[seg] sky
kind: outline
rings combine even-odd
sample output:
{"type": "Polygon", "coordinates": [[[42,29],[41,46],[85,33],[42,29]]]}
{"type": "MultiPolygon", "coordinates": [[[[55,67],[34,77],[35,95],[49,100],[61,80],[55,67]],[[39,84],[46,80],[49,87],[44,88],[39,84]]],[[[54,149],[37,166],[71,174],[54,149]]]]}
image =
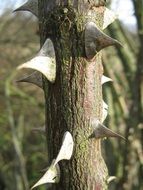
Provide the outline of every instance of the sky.
{"type": "Polygon", "coordinates": [[[136,25],[136,20],[134,16],[134,12],[133,5],[131,0],[113,0],[113,2],[111,8],[112,9],[114,10],[119,17],[120,20],[125,24],[132,25],[136,25]]]}
{"type": "MultiPolygon", "coordinates": [[[[125,25],[134,26],[136,25],[136,20],[134,16],[134,12],[132,2],[131,0],[112,0],[112,2],[111,9],[114,10],[119,18],[125,25]]],[[[10,5],[8,6],[14,5],[14,8],[16,8],[22,4],[22,3],[26,1],[27,0],[6,0],[2,1],[0,0],[0,12],[1,14],[4,9],[6,4],[10,5]]]]}

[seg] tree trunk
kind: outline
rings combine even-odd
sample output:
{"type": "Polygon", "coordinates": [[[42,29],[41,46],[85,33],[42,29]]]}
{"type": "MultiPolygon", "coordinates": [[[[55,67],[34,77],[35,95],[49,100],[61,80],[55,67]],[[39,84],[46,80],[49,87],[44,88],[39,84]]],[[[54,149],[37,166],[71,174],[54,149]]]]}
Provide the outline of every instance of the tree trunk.
{"type": "Polygon", "coordinates": [[[87,20],[86,15],[88,10],[91,9],[97,13],[96,19],[98,26],[102,26],[103,21],[104,7],[99,5],[103,3],[102,1],[95,2],[86,0],[80,1],[77,0],[72,2],[70,1],[51,1],[51,5],[52,9],[47,13],[48,0],[41,0],[39,3],[39,10],[41,46],[47,38],[50,38],[53,42],[55,48],[57,69],[56,74],[56,80],[53,85],[44,78],[43,80],[46,104],[46,133],[48,149],[48,159],[49,165],[56,156],[61,146],[63,136],[66,131],[68,131],[72,134],[74,141],[74,150],[72,158],[70,161],[64,161],[60,162],[61,176],[60,183],[56,185],[54,184],[51,189],[58,190],[101,190],[106,189],[107,169],[101,154],[101,140],[89,139],[87,138],[92,134],[91,121],[95,118],[101,121],[102,113],[102,93],[101,78],[103,71],[101,57],[101,53],[97,53],[95,60],[89,61],[85,58],[84,45],[84,31],[87,20]],[[72,9],[74,4],[76,12],[72,9]]]}

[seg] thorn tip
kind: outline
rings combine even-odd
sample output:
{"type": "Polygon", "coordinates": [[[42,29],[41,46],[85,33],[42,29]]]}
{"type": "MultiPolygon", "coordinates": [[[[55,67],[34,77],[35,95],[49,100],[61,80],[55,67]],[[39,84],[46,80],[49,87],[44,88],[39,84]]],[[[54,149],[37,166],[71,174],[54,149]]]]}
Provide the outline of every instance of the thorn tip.
{"type": "Polygon", "coordinates": [[[108,137],[114,137],[121,138],[125,140],[125,138],[123,136],[116,133],[111,130],[103,125],[103,124],[100,123],[99,120],[95,119],[92,121],[92,126],[94,130],[93,133],[88,137],[91,138],[96,138],[96,139],[108,137]]]}

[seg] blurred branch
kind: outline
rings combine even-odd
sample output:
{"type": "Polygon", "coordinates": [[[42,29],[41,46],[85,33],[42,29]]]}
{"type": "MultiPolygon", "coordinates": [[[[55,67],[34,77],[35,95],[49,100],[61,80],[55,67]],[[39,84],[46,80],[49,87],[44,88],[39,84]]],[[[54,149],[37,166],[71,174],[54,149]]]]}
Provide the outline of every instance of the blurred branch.
{"type": "MultiPolygon", "coordinates": [[[[116,39],[117,39],[123,44],[124,48],[118,47],[116,45],[116,49],[118,53],[118,55],[122,62],[124,66],[124,70],[127,75],[127,76],[127,77],[131,77],[129,76],[128,75],[129,73],[134,71],[135,70],[134,66],[135,58],[134,56],[129,49],[128,44],[123,35],[121,31],[120,31],[119,22],[116,22],[109,27],[108,30],[111,36],[112,36],[116,39]]],[[[131,78],[127,78],[130,79],[131,79],[131,78]]],[[[128,81],[130,81],[129,79],[128,81]]]]}
{"type": "MultiPolygon", "coordinates": [[[[29,185],[27,179],[27,174],[28,176],[29,184],[33,183],[33,177],[39,175],[34,172],[36,168],[41,166],[41,164],[37,165],[41,160],[45,160],[45,157],[42,155],[41,151],[43,147],[41,140],[41,136],[35,136],[35,134],[31,137],[31,127],[40,126],[44,119],[44,115],[41,110],[43,110],[43,95],[41,91],[40,92],[34,87],[28,84],[18,84],[14,82],[16,80],[15,67],[19,64],[31,58],[32,54],[36,52],[39,48],[39,44],[37,43],[39,40],[36,34],[37,28],[37,23],[34,18],[32,18],[30,14],[19,13],[11,15],[12,10],[6,10],[0,17],[0,36],[1,34],[0,43],[1,43],[0,50],[0,64],[1,62],[0,83],[1,86],[0,91],[0,109],[1,113],[0,122],[4,127],[1,128],[0,135],[1,136],[0,147],[2,150],[0,160],[1,173],[4,179],[5,185],[5,189],[16,190],[27,190],[29,185]],[[27,146],[27,141],[31,142],[31,146],[27,146]],[[22,89],[17,88],[21,85],[24,88],[22,89]],[[26,155],[25,157],[23,154],[23,148],[26,155]],[[32,118],[34,114],[39,116],[32,118]],[[25,128],[24,124],[29,127],[25,128]],[[36,105],[38,109],[34,109],[36,105]],[[32,152],[36,152],[36,154],[32,154],[32,152]],[[25,163],[26,159],[27,169],[25,163]]],[[[17,76],[21,74],[21,76],[29,72],[26,70],[22,70],[17,76]]],[[[4,1],[4,3],[8,3],[8,1],[4,1]]]]}
{"type": "MultiPolygon", "coordinates": [[[[8,117],[9,123],[11,130],[13,145],[15,153],[14,156],[15,154],[16,164],[17,166],[15,170],[16,182],[16,190],[24,190],[22,189],[28,190],[29,188],[27,177],[25,164],[24,157],[21,150],[21,144],[19,140],[22,140],[17,137],[19,136],[20,138],[21,134],[19,134],[17,136],[17,132],[15,123],[14,119],[13,112],[10,100],[10,95],[11,93],[10,88],[10,84],[13,79],[15,75],[15,73],[14,73],[7,79],[5,87],[5,92],[7,107],[8,117]],[[20,174],[19,172],[20,170],[20,174]]],[[[17,127],[19,127],[18,125],[17,127]]],[[[21,133],[21,131],[19,132],[21,133]]]]}
{"type": "Polygon", "coordinates": [[[139,49],[137,61],[137,67],[135,79],[134,84],[135,89],[134,94],[134,102],[136,106],[137,104],[138,109],[136,115],[138,115],[138,120],[143,123],[143,103],[142,98],[143,80],[143,1],[141,0],[133,0],[134,7],[135,11],[135,16],[136,14],[138,28],[139,44],[139,49]]]}

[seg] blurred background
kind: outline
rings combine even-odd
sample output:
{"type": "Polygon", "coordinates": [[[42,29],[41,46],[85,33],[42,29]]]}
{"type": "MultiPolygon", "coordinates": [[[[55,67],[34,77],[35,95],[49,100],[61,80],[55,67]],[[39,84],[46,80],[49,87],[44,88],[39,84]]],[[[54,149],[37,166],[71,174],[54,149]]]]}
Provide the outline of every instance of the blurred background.
{"type": "MultiPolygon", "coordinates": [[[[45,116],[44,107],[44,98],[42,90],[38,89],[33,85],[16,83],[15,81],[25,74],[16,71],[16,66],[28,60],[38,52],[39,48],[38,23],[36,17],[27,12],[13,13],[11,12],[25,1],[22,0],[6,0],[0,2],[0,63],[1,67],[0,74],[0,139],[0,190],[28,190],[31,185],[33,185],[43,172],[42,171],[47,165],[46,161],[47,157],[46,152],[46,141],[43,135],[37,134],[34,128],[39,129],[44,125],[45,116]]],[[[143,190],[143,100],[143,4],[142,0],[111,0],[109,6],[115,11],[119,18],[116,22],[109,27],[105,32],[114,38],[118,39],[124,46],[124,48],[112,47],[106,49],[103,53],[103,60],[105,75],[113,79],[113,82],[104,85],[103,90],[104,101],[109,105],[109,114],[105,124],[111,129],[120,133],[128,139],[126,142],[116,139],[110,139],[103,142],[104,149],[103,150],[104,157],[108,167],[111,181],[109,187],[110,190],[143,190]]],[[[44,187],[39,187],[40,190],[45,189],[44,187]]]]}

